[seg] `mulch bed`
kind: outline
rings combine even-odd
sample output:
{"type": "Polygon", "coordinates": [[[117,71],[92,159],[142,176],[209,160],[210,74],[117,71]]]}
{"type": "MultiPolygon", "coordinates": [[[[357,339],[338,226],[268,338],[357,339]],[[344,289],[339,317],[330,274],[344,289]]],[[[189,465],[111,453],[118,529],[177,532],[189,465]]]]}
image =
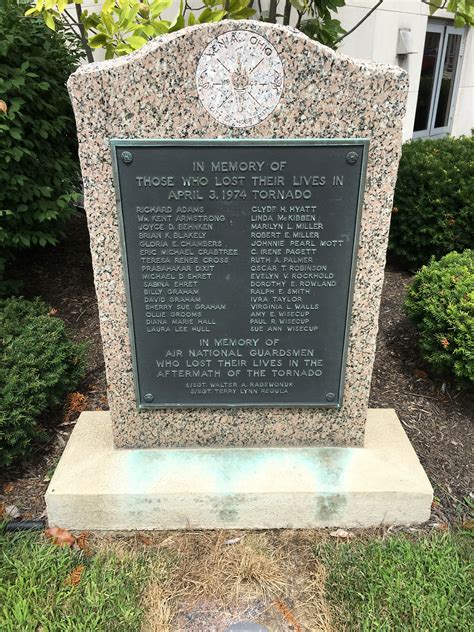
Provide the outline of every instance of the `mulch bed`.
{"type": "MultiPolygon", "coordinates": [[[[472,492],[472,472],[474,401],[474,392],[458,392],[452,383],[433,374],[419,356],[416,331],[402,310],[405,290],[412,277],[389,262],[386,271],[379,325],[378,343],[369,406],[395,409],[435,489],[435,500],[429,526],[457,523],[468,516],[474,504],[472,492]]],[[[51,443],[33,450],[29,461],[3,474],[0,480],[0,502],[5,506],[15,506],[23,518],[39,518],[45,515],[43,496],[55,466],[60,457],[80,410],[107,410],[106,383],[86,221],[82,212],[78,212],[64,241],[58,247],[26,251],[22,259],[17,262],[15,275],[24,281],[23,295],[27,297],[40,296],[57,310],[57,315],[65,320],[72,338],[88,343],[86,378],[79,388],[79,393],[69,398],[63,409],[52,414],[44,421],[51,430],[51,443]]]]}

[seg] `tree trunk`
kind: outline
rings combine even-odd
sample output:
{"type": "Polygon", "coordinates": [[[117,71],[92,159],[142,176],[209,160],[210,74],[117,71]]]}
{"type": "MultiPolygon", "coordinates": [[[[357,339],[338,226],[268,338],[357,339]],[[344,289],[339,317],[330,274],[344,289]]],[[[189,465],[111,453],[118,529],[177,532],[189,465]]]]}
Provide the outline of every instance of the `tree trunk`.
{"type": "Polygon", "coordinates": [[[276,23],[276,17],[278,0],[270,0],[269,15],[269,20],[267,20],[271,23],[276,23]]]}
{"type": "Polygon", "coordinates": [[[81,5],[75,4],[76,11],[78,22],[78,26],[82,43],[88,62],[90,63],[94,62],[94,59],[92,51],[88,44],[87,37],[84,27],[81,21],[81,17],[82,13],[81,5]]]}
{"type": "Polygon", "coordinates": [[[290,24],[291,6],[290,0],[286,0],[285,3],[283,22],[284,25],[288,25],[290,24]]]}

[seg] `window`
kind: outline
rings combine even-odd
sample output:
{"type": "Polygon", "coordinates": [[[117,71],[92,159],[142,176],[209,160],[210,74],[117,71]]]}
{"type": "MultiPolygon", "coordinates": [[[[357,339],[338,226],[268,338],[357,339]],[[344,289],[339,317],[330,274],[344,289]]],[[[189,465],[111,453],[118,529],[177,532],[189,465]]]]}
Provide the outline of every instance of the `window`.
{"type": "Polygon", "coordinates": [[[464,43],[464,30],[450,26],[439,24],[429,23],[427,30],[424,48],[414,127],[414,137],[443,135],[449,132],[454,114],[454,108],[464,43]]]}

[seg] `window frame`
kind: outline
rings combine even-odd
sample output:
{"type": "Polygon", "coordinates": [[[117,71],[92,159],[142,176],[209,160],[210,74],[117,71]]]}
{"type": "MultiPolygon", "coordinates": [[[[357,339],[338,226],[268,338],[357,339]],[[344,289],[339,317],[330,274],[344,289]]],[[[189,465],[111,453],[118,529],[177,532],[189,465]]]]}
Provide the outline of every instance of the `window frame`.
{"type": "MultiPolygon", "coordinates": [[[[436,33],[440,33],[440,40],[434,73],[434,77],[431,95],[427,125],[425,129],[412,132],[412,138],[428,138],[442,136],[449,134],[452,128],[455,111],[464,53],[466,34],[466,29],[455,27],[450,23],[438,21],[428,21],[426,32],[436,33]],[[442,70],[447,49],[449,35],[460,35],[461,39],[455,72],[453,79],[453,87],[451,99],[449,106],[448,122],[445,126],[436,128],[434,127],[441,89],[442,77],[442,70]]],[[[423,44],[423,55],[424,51],[425,42],[423,44]]],[[[415,108],[415,118],[416,116],[416,106],[415,108]]]]}

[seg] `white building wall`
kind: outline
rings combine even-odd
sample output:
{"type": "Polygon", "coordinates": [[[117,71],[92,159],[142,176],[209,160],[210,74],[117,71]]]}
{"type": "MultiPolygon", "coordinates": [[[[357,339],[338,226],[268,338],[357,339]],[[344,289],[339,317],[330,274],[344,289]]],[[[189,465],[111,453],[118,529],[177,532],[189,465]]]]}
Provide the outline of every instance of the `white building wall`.
{"type": "MultiPolygon", "coordinates": [[[[383,4],[358,28],[341,42],[340,51],[351,56],[394,65],[399,65],[409,73],[409,92],[403,133],[405,140],[412,137],[423,51],[428,17],[427,7],[419,0],[400,0],[396,1],[384,0],[383,4]],[[413,40],[415,53],[408,55],[403,58],[397,58],[397,52],[398,32],[400,28],[409,29],[413,40]]],[[[372,0],[348,0],[347,5],[339,11],[339,17],[345,29],[349,30],[377,3],[372,0]]]]}
{"type": "MultiPolygon", "coordinates": [[[[409,90],[406,114],[404,124],[404,140],[412,137],[425,38],[429,15],[429,7],[420,0],[384,0],[381,6],[357,29],[342,41],[339,50],[349,55],[378,62],[399,65],[409,73],[409,90]],[[415,53],[402,58],[396,55],[399,28],[410,29],[413,40],[415,53]]],[[[466,43],[451,133],[455,135],[470,134],[474,124],[474,98],[473,29],[466,29],[466,43]]],[[[345,29],[349,30],[376,4],[376,0],[347,0],[346,6],[340,9],[338,16],[345,29]]],[[[445,11],[440,11],[435,14],[437,18],[452,19],[452,15],[445,11]]]]}

